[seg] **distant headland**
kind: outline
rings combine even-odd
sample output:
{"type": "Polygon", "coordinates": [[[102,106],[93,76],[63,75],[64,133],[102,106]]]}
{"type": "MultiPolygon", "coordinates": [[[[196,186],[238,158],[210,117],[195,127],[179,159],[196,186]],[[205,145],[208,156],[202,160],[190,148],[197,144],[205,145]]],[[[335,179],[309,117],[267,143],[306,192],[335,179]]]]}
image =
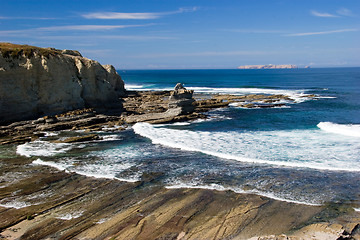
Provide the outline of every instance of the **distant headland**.
{"type": "Polygon", "coordinates": [[[290,69],[299,68],[295,65],[289,64],[281,65],[277,65],[270,64],[266,65],[247,65],[236,67],[239,69],[290,69]]]}

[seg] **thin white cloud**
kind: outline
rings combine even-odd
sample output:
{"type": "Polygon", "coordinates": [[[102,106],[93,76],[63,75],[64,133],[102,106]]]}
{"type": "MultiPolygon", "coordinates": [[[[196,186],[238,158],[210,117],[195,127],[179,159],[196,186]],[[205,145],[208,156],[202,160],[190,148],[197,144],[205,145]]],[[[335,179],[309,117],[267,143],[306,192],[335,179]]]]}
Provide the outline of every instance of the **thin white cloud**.
{"type": "Polygon", "coordinates": [[[342,16],[353,17],[354,15],[351,10],[350,10],[346,8],[342,8],[338,10],[337,9],[337,13],[342,16]]]}
{"type": "Polygon", "coordinates": [[[285,36],[304,36],[319,35],[330,34],[337,33],[350,32],[354,32],[359,30],[357,29],[338,29],[340,30],[324,31],[314,32],[298,33],[288,34],[285,36]]]}
{"type": "Polygon", "coordinates": [[[110,12],[99,12],[97,13],[92,13],[81,15],[85,18],[90,19],[141,19],[156,19],[160,17],[157,13],[130,13],[110,12]]]}
{"type": "Polygon", "coordinates": [[[110,30],[127,28],[136,27],[144,27],[149,26],[154,24],[144,24],[142,25],[78,25],[56,26],[47,27],[35,28],[28,29],[14,30],[10,30],[0,31],[0,35],[6,35],[21,34],[32,33],[41,32],[62,31],[103,31],[110,30]]]}
{"type": "Polygon", "coordinates": [[[200,8],[197,7],[194,7],[190,8],[179,8],[179,9],[175,11],[165,12],[155,12],[135,13],[114,12],[97,12],[80,15],[83,17],[89,19],[124,19],[137,20],[152,19],[156,19],[161,17],[165,15],[169,15],[196,11],[200,8]]]}
{"type": "Polygon", "coordinates": [[[223,31],[234,32],[241,33],[245,33],[262,34],[266,34],[281,33],[285,33],[284,31],[278,30],[272,30],[256,29],[220,29],[223,31]]]}
{"type": "Polygon", "coordinates": [[[67,40],[78,40],[85,41],[89,39],[94,40],[98,40],[96,39],[103,40],[124,40],[139,41],[160,40],[173,40],[178,38],[173,37],[161,36],[141,35],[99,35],[99,34],[95,36],[91,35],[73,36],[69,35],[53,36],[34,36],[32,37],[37,39],[56,40],[62,39],[67,40]]]}
{"type": "Polygon", "coordinates": [[[336,15],[324,12],[320,12],[313,10],[309,12],[314,16],[319,17],[323,17],[328,18],[339,17],[336,15]]]}
{"type": "Polygon", "coordinates": [[[76,25],[60,26],[44,27],[40,28],[36,28],[35,30],[44,31],[67,31],[71,30],[88,31],[108,30],[119,29],[134,27],[139,27],[148,26],[149,24],[145,25],[76,25]]]}

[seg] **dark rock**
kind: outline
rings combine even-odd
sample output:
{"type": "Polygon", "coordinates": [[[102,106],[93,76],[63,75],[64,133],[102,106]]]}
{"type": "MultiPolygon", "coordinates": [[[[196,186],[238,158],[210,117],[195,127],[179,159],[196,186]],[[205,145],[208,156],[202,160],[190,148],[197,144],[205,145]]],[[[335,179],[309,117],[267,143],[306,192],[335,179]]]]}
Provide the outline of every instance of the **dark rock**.
{"type": "Polygon", "coordinates": [[[95,134],[89,134],[91,135],[79,136],[66,138],[65,140],[60,140],[54,142],[61,143],[69,143],[84,142],[88,141],[101,140],[102,138],[95,134]]]}
{"type": "Polygon", "coordinates": [[[45,117],[45,123],[49,124],[53,124],[59,121],[58,120],[56,117],[49,116],[51,117],[45,117]]]}

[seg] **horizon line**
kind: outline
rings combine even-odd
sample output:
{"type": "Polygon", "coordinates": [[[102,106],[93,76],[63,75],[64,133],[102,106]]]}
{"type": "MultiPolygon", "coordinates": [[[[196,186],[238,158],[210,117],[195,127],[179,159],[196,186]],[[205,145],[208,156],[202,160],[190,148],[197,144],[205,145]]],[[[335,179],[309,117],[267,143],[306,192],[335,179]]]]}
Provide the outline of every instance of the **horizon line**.
{"type": "Polygon", "coordinates": [[[323,66],[325,67],[312,67],[308,68],[302,67],[295,68],[281,69],[238,69],[237,67],[235,68],[126,68],[122,69],[114,68],[118,71],[135,70],[159,70],[287,70],[306,69],[322,69],[327,68],[325,69],[332,68],[360,68],[360,66],[353,66],[343,67],[345,66],[339,67],[341,66],[335,67],[329,67],[323,66]]]}

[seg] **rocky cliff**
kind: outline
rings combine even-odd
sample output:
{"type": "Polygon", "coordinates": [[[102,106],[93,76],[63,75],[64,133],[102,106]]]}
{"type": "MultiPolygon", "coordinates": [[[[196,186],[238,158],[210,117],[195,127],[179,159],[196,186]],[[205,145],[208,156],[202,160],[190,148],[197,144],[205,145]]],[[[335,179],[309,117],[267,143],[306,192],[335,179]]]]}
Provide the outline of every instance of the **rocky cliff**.
{"type": "Polygon", "coordinates": [[[125,95],[124,83],[112,65],[101,65],[99,62],[82,57],[80,53],[76,51],[66,50],[47,49],[23,45],[18,45],[6,43],[0,43],[0,123],[25,119],[34,118],[42,115],[55,114],[75,109],[88,107],[99,108],[121,108],[121,102],[118,98],[125,95]]]}

